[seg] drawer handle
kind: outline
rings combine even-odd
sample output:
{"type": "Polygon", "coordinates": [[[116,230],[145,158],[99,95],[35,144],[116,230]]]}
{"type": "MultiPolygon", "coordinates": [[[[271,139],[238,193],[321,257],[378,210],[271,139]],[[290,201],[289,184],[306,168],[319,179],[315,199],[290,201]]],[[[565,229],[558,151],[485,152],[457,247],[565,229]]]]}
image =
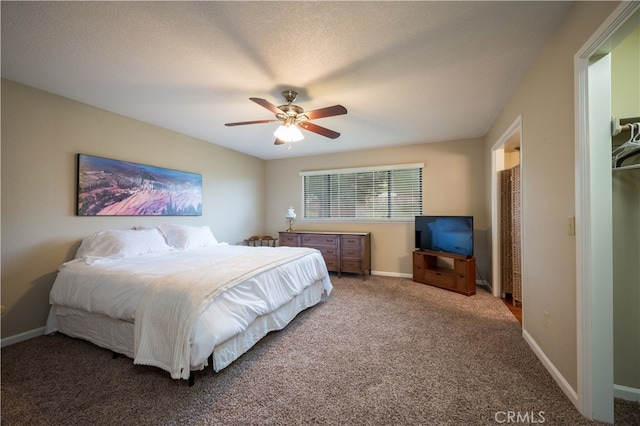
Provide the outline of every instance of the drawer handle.
{"type": "Polygon", "coordinates": [[[351,243],[355,243],[355,240],[350,239],[352,240],[347,240],[347,242],[351,243]]]}

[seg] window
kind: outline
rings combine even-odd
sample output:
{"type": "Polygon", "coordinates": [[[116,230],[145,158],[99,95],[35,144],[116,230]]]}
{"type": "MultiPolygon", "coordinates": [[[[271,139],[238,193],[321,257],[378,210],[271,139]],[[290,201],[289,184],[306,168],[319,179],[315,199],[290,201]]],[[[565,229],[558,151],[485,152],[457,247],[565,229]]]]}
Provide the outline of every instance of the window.
{"type": "Polygon", "coordinates": [[[321,220],[413,221],[415,216],[422,214],[422,170],[424,164],[401,165],[306,172],[300,173],[303,180],[303,219],[321,220]]]}

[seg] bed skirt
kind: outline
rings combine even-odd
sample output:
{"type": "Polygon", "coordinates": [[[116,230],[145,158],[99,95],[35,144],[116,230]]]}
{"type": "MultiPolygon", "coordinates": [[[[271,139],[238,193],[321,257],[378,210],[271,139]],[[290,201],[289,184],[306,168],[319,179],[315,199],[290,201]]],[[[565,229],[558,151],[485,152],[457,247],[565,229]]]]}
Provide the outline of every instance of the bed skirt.
{"type": "MultiPolygon", "coordinates": [[[[93,314],[80,310],[54,305],[50,311],[45,334],[59,332],[68,336],[85,340],[98,346],[126,356],[133,359],[134,323],[115,319],[106,316],[93,314]]],[[[300,312],[320,302],[323,292],[323,281],[316,281],[295,297],[271,313],[256,318],[247,328],[244,332],[236,335],[215,347],[213,351],[213,370],[219,371],[226,367],[247,351],[269,332],[283,329],[300,312]]],[[[208,365],[206,360],[190,367],[192,371],[202,370],[208,365]]]]}

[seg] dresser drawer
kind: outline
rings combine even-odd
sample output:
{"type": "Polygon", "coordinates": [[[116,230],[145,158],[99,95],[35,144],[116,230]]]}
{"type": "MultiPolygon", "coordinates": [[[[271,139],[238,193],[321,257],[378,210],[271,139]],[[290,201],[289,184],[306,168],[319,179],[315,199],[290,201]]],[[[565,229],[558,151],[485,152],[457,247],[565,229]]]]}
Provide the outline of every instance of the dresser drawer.
{"type": "Polygon", "coordinates": [[[438,272],[431,270],[424,270],[424,280],[430,284],[450,288],[456,288],[456,277],[452,274],[438,272]]]}
{"type": "Polygon", "coordinates": [[[347,260],[343,259],[341,263],[341,270],[345,272],[355,272],[359,273],[363,272],[362,269],[362,262],[357,260],[347,260]]]}
{"type": "Polygon", "coordinates": [[[341,249],[343,259],[354,259],[358,260],[362,259],[362,252],[361,248],[349,248],[342,246],[342,251],[341,249]]]}
{"type": "Polygon", "coordinates": [[[298,245],[298,234],[285,234],[281,233],[280,236],[280,246],[286,246],[297,247],[298,245]]]}
{"type": "Polygon", "coordinates": [[[333,259],[333,258],[337,259],[339,256],[338,249],[336,248],[330,247],[326,247],[318,246],[317,248],[325,259],[333,259]]]}
{"type": "Polygon", "coordinates": [[[362,246],[362,238],[360,237],[356,237],[352,236],[342,235],[341,238],[341,246],[344,248],[351,248],[360,249],[362,246]]]}
{"type": "Polygon", "coordinates": [[[326,266],[329,271],[337,271],[339,270],[338,265],[339,267],[339,262],[337,258],[329,258],[331,259],[324,258],[326,266]]]}
{"type": "Polygon", "coordinates": [[[336,247],[338,246],[339,236],[337,235],[328,235],[318,234],[314,235],[310,234],[301,234],[301,246],[308,247],[314,247],[327,246],[336,247]]]}

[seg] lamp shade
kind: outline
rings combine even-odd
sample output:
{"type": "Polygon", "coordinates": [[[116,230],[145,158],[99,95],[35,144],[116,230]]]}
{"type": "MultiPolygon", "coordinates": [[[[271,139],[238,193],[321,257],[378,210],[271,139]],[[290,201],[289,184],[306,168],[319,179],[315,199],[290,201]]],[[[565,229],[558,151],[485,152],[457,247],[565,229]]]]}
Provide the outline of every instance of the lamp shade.
{"type": "Polygon", "coordinates": [[[293,207],[289,207],[286,214],[286,218],[290,219],[294,219],[296,218],[296,214],[294,209],[293,207]]]}
{"type": "Polygon", "coordinates": [[[294,124],[288,124],[286,125],[282,125],[274,132],[274,136],[279,139],[287,143],[300,141],[304,139],[303,135],[299,128],[294,124]]]}

